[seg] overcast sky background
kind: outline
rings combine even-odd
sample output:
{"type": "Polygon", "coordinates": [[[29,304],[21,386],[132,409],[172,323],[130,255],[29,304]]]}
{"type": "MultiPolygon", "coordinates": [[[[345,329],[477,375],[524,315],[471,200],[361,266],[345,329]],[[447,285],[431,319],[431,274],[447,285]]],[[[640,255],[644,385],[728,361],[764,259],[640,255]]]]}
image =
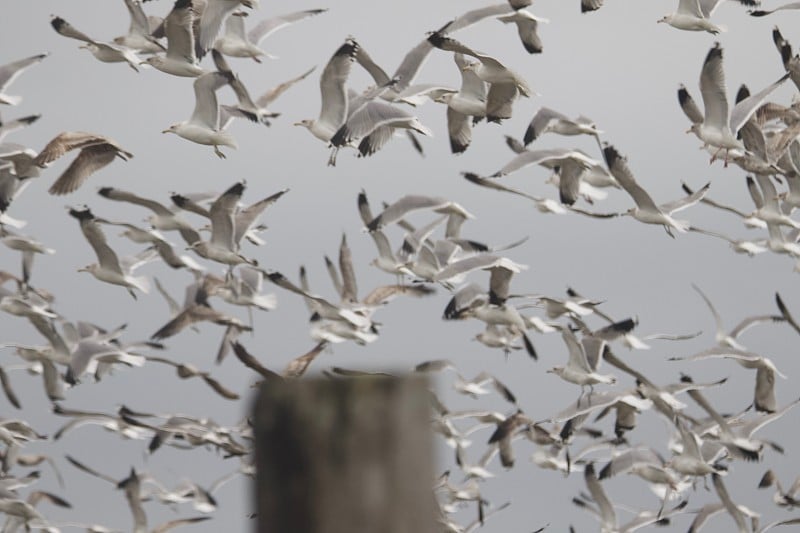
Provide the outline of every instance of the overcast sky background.
{"type": "MultiPolygon", "coordinates": [[[[650,352],[615,351],[660,383],[676,381],[683,369],[699,380],[730,378],[727,385],[707,395],[722,411],[740,411],[751,401],[755,374],[725,360],[682,365],[665,361],[667,357],[691,354],[714,344],[712,316],[689,283],[697,283],[716,305],[729,328],[748,315],[775,312],[775,291],[800,314],[798,276],[789,257],[766,254],[751,258],[734,254],[724,242],[692,233],[671,240],[661,228],[641,224],[628,217],[606,220],[540,214],[527,200],[482,189],[461,179],[461,170],[491,174],[513,157],[502,140],[505,134],[520,137],[540,106],[593,118],[658,203],[679,198],[681,179],[697,188],[711,180],[710,197],[752,210],[742,169],[710,164],[677,104],[676,89],[684,82],[699,103],[698,77],[704,57],[716,38],[722,43],[729,96],[744,82],[755,92],[778,78],[783,70],[769,34],[776,22],[792,44],[800,44],[800,19],[794,13],[755,20],[736,2],[724,2],[712,19],[729,30],[719,36],[679,31],[655,22],[677,6],[674,0],[639,2],[611,0],[598,12],[581,15],[578,0],[539,0],[531,11],[551,20],[540,28],[545,53],[530,57],[522,47],[514,29],[491,19],[455,35],[462,42],[497,57],[523,76],[540,96],[516,102],[512,120],[475,127],[472,146],[459,157],[450,153],[443,107],[429,103],[414,111],[436,135],[423,139],[423,158],[401,137],[365,160],[341,151],[337,167],[328,167],[325,144],[291,123],[319,116],[319,72],[346,36],[353,36],[389,73],[430,30],[484,1],[390,2],[337,1],[334,5],[265,0],[249,21],[305,8],[329,7],[328,12],[284,29],[261,46],[279,58],[258,63],[234,57],[228,61],[255,95],[316,65],[317,70],[271,106],[282,115],[268,128],[241,121],[231,125],[240,149],[223,149],[229,158],[219,160],[210,149],[160,131],[189,117],[194,105],[192,81],[148,69],[137,74],[124,64],[103,64],[49,27],[51,13],[100,41],[125,33],[129,21],[122,1],[5,2],[0,19],[0,64],[46,51],[51,56],[22,75],[6,92],[24,96],[20,106],[0,108],[4,120],[41,112],[41,121],[7,139],[39,150],[61,131],[82,130],[110,136],[136,156],[129,162],[115,161],[69,197],[51,197],[45,191],[73,157],[57,161],[15,201],[8,213],[29,222],[23,232],[58,250],[56,255],[37,258],[32,283],[56,294],[55,309],[69,320],[87,320],[108,328],[127,322],[126,341],[146,339],[169,319],[165,302],[155,293],[133,300],[123,288],[103,284],[76,269],[97,260],[65,207],[88,204],[97,216],[140,222],[148,212],[97,196],[99,186],[114,186],[168,203],[168,192],[222,191],[238,180],[247,179],[246,204],[288,187],[290,191],[264,214],[266,246],[244,252],[295,280],[299,266],[306,265],[313,291],[334,298],[322,255],[336,256],[343,231],[353,250],[361,295],[394,279],[368,264],[376,254],[371,238],[361,231],[355,197],[364,188],[374,206],[410,193],[441,195],[458,202],[477,217],[464,225],[464,236],[500,245],[528,235],[529,241],[506,255],[531,268],[514,278],[512,291],[562,296],[567,286],[604,303],[603,310],[615,317],[638,316],[638,334],[705,332],[695,340],[678,343],[654,341],[650,352]]],[[[406,369],[425,359],[450,358],[468,378],[487,369],[512,388],[528,416],[541,421],[574,401],[580,389],[544,371],[566,361],[567,351],[559,335],[533,336],[541,360],[534,362],[521,352],[508,358],[470,339],[484,328],[478,321],[443,322],[440,316],[450,296],[442,289],[426,300],[394,300],[374,318],[383,324],[378,341],[366,346],[336,344],[313,363],[312,373],[334,366],[370,369],[406,369]]],[[[53,521],[73,520],[129,529],[130,516],[123,494],[69,466],[62,456],[68,454],[120,479],[134,466],[154,474],[170,487],[186,476],[205,486],[238,465],[206,449],[186,452],[166,447],[146,457],[146,445],[91,426],[77,429],[56,442],[33,443],[25,449],[52,454],[67,479],[62,491],[48,471],[37,487],[65,495],[74,509],[42,508],[53,521]]],[[[66,407],[112,412],[122,403],[136,410],[210,417],[229,426],[246,417],[253,374],[232,357],[217,367],[213,361],[223,328],[203,323],[198,334],[188,330],[166,341],[165,355],[210,370],[224,384],[248,398],[237,403],[221,399],[199,381],[179,381],[167,366],[120,369],[96,385],[88,380],[67,392],[66,407]]],[[[529,461],[534,445],[518,442],[516,467],[508,472],[493,462],[497,477],[484,484],[484,496],[496,505],[510,500],[512,506],[486,523],[486,532],[526,532],[550,522],[553,531],[596,529],[594,519],[568,501],[585,487],[582,476],[540,470],[529,461]]],[[[277,370],[313,346],[302,299],[277,288],[278,310],[255,313],[255,333],[240,340],[269,367],[277,370]]],[[[796,412],[760,433],[787,446],[785,457],[768,450],[761,464],[734,463],[727,485],[735,500],[763,513],[763,523],[786,515],[771,504],[771,492],[754,489],[766,467],[772,467],[786,486],[798,475],[796,412]]],[[[780,406],[797,397],[796,377],[800,372],[795,333],[783,326],[764,326],[747,333],[743,344],[771,358],[790,380],[777,383],[780,406]]],[[[25,418],[41,433],[51,434],[67,420],[53,415],[39,377],[11,372],[24,409],[20,412],[0,399],[1,416],[25,418]]],[[[236,480],[218,491],[219,510],[196,531],[246,528],[250,497],[245,480],[236,480]]],[[[614,502],[656,510],[658,502],[639,480],[624,476],[604,484],[614,502]]],[[[680,214],[699,226],[742,237],[757,235],[729,215],[698,206],[680,214]]],[[[435,49],[416,80],[459,86],[460,77],[450,54],[435,49]]],[[[544,168],[530,167],[504,179],[508,185],[557,198],[544,168]]],[[[668,428],[650,413],[629,437],[632,443],[650,443],[664,453],[668,428]]],[[[43,342],[26,320],[7,315],[0,318],[0,341],[43,342]]],[[[191,276],[153,263],[139,273],[158,277],[179,301],[191,276]]],[[[485,407],[512,412],[499,398],[475,401],[449,393],[449,376],[438,383],[447,404],[453,408],[485,407]]],[[[534,147],[580,147],[600,159],[593,140],[548,135],[537,141],[534,147]]],[[[168,519],[197,514],[187,505],[174,512],[153,503],[146,505],[150,527],[168,519]]],[[[597,211],[627,210],[633,203],[625,193],[613,190],[597,211]]],[[[106,228],[110,244],[123,256],[140,248],[106,228]]],[[[689,494],[691,509],[717,498],[700,486],[689,494]]],[[[19,257],[4,248],[0,255],[1,269],[18,272],[19,257]]],[[[476,433],[469,457],[479,457],[490,432],[476,433]]],[[[356,66],[349,85],[361,91],[371,80],[356,66]]],[[[173,3],[163,0],[146,4],[147,11],[164,16],[173,3]]],[[[776,92],[774,100],[788,104],[796,88],[787,83],[776,92]]],[[[729,517],[716,517],[709,531],[730,531],[729,517]]],[[[246,320],[244,310],[216,302],[215,306],[246,320]]],[[[449,451],[442,451],[441,470],[453,467],[449,451]]],[[[5,367],[17,362],[9,349],[0,358],[5,367]]],[[[675,519],[675,530],[687,528],[692,516],[675,519]]],[[[220,101],[233,102],[232,91],[221,89],[220,101]]],[[[621,386],[633,386],[630,377],[617,374],[621,386]]],[[[486,284],[485,273],[469,277],[486,284]]]]}

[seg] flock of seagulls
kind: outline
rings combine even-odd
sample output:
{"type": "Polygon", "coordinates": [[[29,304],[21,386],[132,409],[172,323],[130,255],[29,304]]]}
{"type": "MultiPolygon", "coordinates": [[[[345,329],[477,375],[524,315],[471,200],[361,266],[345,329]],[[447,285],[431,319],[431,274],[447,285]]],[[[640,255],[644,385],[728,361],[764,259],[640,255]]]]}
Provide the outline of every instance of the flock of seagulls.
{"type": "MultiPolygon", "coordinates": [[[[275,188],[263,197],[248,198],[254,178],[226,176],[207,191],[162,189],[158,198],[107,180],[129,160],[153,157],[136,146],[114,140],[125,128],[100,134],[70,129],[45,133],[50,140],[40,151],[9,140],[26,128],[41,128],[37,114],[0,122],[0,240],[12,258],[0,273],[0,310],[4,314],[0,378],[7,409],[25,413],[18,369],[39,377],[52,413],[66,422],[42,432],[20,416],[0,416],[0,508],[6,532],[20,529],[159,532],[192,525],[209,527],[232,479],[255,476],[251,417],[223,425],[204,415],[138,411],[136,405],[81,409],[69,406],[75,391],[142,371],[173,368],[175,395],[190,381],[218,401],[244,404],[251,385],[305,377],[312,365],[329,379],[359,379],[377,372],[314,362],[343,347],[380,344],[383,331],[403,329],[390,317],[402,305],[441,321],[440,330],[465,331],[499,364],[521,354],[533,373],[546,374],[571,396],[567,405],[556,405],[544,392],[534,405],[494,371],[482,370],[471,378],[457,352],[416,361],[410,372],[436,377],[448,392],[431,390],[431,426],[454,459],[453,467],[431,482],[440,509],[436,520],[442,532],[463,533],[479,529],[510,506],[489,496],[503,469],[523,468],[516,456],[529,452],[531,463],[586,485],[571,501],[608,533],[672,524],[698,531],[710,522],[725,531],[759,532],[800,523],[800,477],[767,466],[774,455],[794,453],[792,439],[772,438],[764,428],[784,418],[794,419],[797,396],[783,359],[745,344],[752,328],[800,334],[800,326],[776,291],[774,308],[747,316],[729,330],[709,295],[696,285],[694,307],[710,309],[713,341],[696,350],[700,332],[641,334],[636,309],[612,318],[615,301],[608,295],[584,296],[569,287],[564,295],[529,292],[536,259],[528,253],[529,227],[508,222],[509,243],[485,242],[487,220],[454,194],[404,193],[375,203],[375,185],[363,182],[344,211],[358,221],[361,233],[343,231],[316,265],[296,265],[297,272],[275,268],[277,251],[261,234],[280,223],[280,209],[307,210],[307,227],[294,229],[296,248],[320,221],[290,188],[275,188]],[[141,442],[142,454],[205,450],[229,472],[208,486],[186,479],[173,489],[156,472],[138,470],[132,460],[116,469],[125,477],[104,474],[84,455],[35,452],[97,424],[121,439],[141,442]],[[59,308],[70,287],[48,287],[33,265],[60,257],[67,249],[89,263],[77,271],[91,274],[93,290],[119,305],[134,306],[151,297],[166,301],[146,338],[136,339],[125,326],[101,324],[102,316],[78,317],[59,308]],[[277,371],[267,344],[254,337],[262,314],[292,313],[292,303],[305,304],[308,336],[303,352],[277,371]],[[72,469],[112,484],[130,510],[130,521],[107,526],[95,522],[93,508],[72,508],[69,485],[61,474],[72,469]],[[31,213],[18,208],[20,195],[35,196],[41,180],[50,180],[52,196],[91,198],[91,205],[68,203],[66,213],[31,213]],[[610,478],[628,474],[654,494],[645,508],[625,508],[612,499],[610,478]],[[751,483],[752,488],[771,489],[777,520],[762,525],[761,513],[736,502],[741,492],[727,488],[751,483]],[[215,332],[214,371],[201,357],[170,351],[168,344],[198,332],[215,332]],[[69,243],[44,243],[24,232],[29,219],[45,216],[71,234],[69,243]],[[637,352],[651,348],[649,341],[668,351],[663,363],[675,367],[674,378],[644,372],[637,352]],[[720,400],[733,377],[753,383],[752,393],[731,392],[739,403],[720,400]],[[181,514],[157,526],[147,516],[159,505],[181,514]],[[46,462],[61,491],[37,489],[46,462]],[[158,278],[183,276],[183,302],[158,278]],[[228,383],[225,368],[248,374],[247,387],[228,383]],[[747,463],[763,462],[760,480],[748,481],[747,463]],[[323,265],[333,290],[310,275],[323,265]],[[363,291],[369,272],[380,271],[381,282],[363,291]],[[78,154],[59,174],[53,170],[70,151],[78,154]],[[96,197],[85,183],[96,173],[96,197]],[[693,380],[709,368],[714,379],[693,380]],[[24,342],[23,327],[38,341],[24,342]],[[78,522],[60,520],[66,511],[78,522]],[[372,260],[358,251],[371,248],[372,260]]],[[[742,178],[754,207],[748,212],[711,199],[716,189],[735,185],[674,178],[684,194],[671,202],[658,203],[647,189],[652,180],[633,176],[640,156],[627,157],[614,128],[540,104],[520,137],[505,135],[511,158],[459,174],[490,198],[516,204],[530,201],[543,214],[581,215],[599,228],[615,219],[661,227],[672,239],[722,239],[737,253],[788,255],[800,271],[800,131],[798,103],[777,100],[778,89],[800,84],[800,59],[778,27],[774,28],[774,77],[752,81],[765,88],[754,94],[743,84],[730,104],[721,42],[706,43],[696,56],[702,112],[685,84],[678,85],[678,105],[711,162],[742,178]],[[673,215],[687,209],[733,213],[755,237],[737,238],[673,215]],[[506,182],[541,166],[559,192],[552,198],[506,182]]],[[[536,15],[531,0],[498,0],[498,4],[455,13],[420,35],[390,76],[353,35],[320,54],[318,116],[296,121],[329,149],[328,165],[335,165],[340,150],[354,149],[359,157],[376,156],[395,136],[409,139],[415,159],[439,141],[436,127],[422,123],[420,108],[441,105],[452,156],[482,149],[472,144],[474,128],[501,128],[538,96],[526,67],[478,50],[487,43],[465,29],[501,21],[500,31],[515,31],[528,55],[547,54],[541,23],[559,24],[536,15]],[[424,63],[433,53],[452,61],[461,83],[455,87],[425,81],[424,63]],[[358,88],[359,74],[374,84],[358,88]]],[[[271,107],[278,97],[316,72],[313,68],[253,98],[235,69],[245,62],[264,67],[277,58],[262,48],[264,39],[287,26],[323,22],[335,6],[262,17],[272,8],[255,0],[123,0],[130,19],[128,33],[106,41],[92,38],[55,13],[48,22],[60,36],[78,41],[101,63],[126,63],[137,77],[158,76],[183,87],[194,109],[189,118],[162,130],[196,145],[197,158],[224,159],[240,146],[230,129],[235,120],[278,129],[291,123],[271,107]],[[234,93],[236,104],[220,104],[220,90],[234,93]]],[[[0,110],[4,117],[23,107],[23,97],[8,92],[17,78],[58,59],[30,49],[0,60],[0,110]]],[[[718,34],[727,30],[709,20],[722,1],[679,0],[676,11],[657,20],[677,30],[718,34]]],[[[736,0],[756,17],[800,8],[797,2],[762,10],[754,0],[736,0]]],[[[603,0],[581,0],[581,13],[603,8],[603,0]]],[[[102,84],[102,65],[91,64],[93,84],[102,84]]],[[[670,243],[656,227],[653,243],[670,243]]],[[[313,116],[315,101],[302,110],[313,116]]]]}

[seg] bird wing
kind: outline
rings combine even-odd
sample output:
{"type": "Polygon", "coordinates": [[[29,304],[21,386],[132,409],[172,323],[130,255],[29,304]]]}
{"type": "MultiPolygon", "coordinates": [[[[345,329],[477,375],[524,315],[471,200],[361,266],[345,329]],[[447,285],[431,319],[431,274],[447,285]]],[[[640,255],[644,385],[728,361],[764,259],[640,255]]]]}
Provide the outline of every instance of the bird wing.
{"type": "Polygon", "coordinates": [[[34,160],[34,164],[40,167],[44,167],[61,157],[71,150],[80,149],[100,143],[108,143],[117,144],[109,139],[95,134],[84,132],[71,132],[69,131],[60,133],[49,142],[39,153],[34,160]]]}
{"type": "Polygon", "coordinates": [[[193,8],[192,0],[177,0],[173,8],[164,20],[164,30],[167,40],[167,49],[166,56],[169,58],[194,64],[198,61],[195,51],[195,37],[193,24],[195,20],[196,14],[193,8]]]}
{"type": "Polygon", "coordinates": [[[348,39],[344,44],[340,46],[326,65],[320,77],[321,109],[318,121],[329,127],[332,131],[336,131],[346,120],[348,112],[348,99],[345,87],[352,68],[353,63],[360,47],[354,40],[348,39]]]}
{"type": "Polygon", "coordinates": [[[219,126],[219,108],[216,94],[216,90],[225,85],[231,82],[234,77],[230,72],[226,73],[215,71],[200,75],[193,83],[196,100],[194,111],[189,120],[190,123],[198,124],[213,130],[217,130],[219,126]]]}
{"type": "Polygon", "coordinates": [[[700,88],[705,109],[704,124],[721,130],[729,126],[729,109],[726,91],[726,86],[722,60],[722,50],[718,42],[709,51],[703,64],[700,77],[700,88]]]}
{"type": "Polygon", "coordinates": [[[357,291],[357,284],[353,264],[352,253],[347,243],[346,236],[347,235],[343,234],[339,250],[339,268],[342,278],[342,285],[341,296],[343,301],[352,302],[358,301],[357,291]]]}
{"type": "Polygon", "coordinates": [[[535,140],[544,132],[548,125],[555,121],[562,120],[571,121],[566,115],[552,109],[543,106],[533,117],[526,130],[524,136],[524,143],[526,146],[535,140]]]}
{"type": "Polygon", "coordinates": [[[82,232],[95,252],[101,267],[105,269],[113,271],[123,275],[117,255],[108,245],[104,234],[92,215],[90,211],[77,212],[71,209],[70,214],[79,219],[82,232]],[[81,216],[82,213],[88,213],[88,218],[85,214],[81,216]]]}
{"type": "Polygon", "coordinates": [[[287,90],[296,83],[304,79],[314,71],[316,67],[313,67],[304,73],[296,77],[286,81],[272,88],[256,99],[255,103],[260,108],[265,108],[274,101],[287,90]]]}
{"type": "Polygon", "coordinates": [[[235,216],[235,223],[234,242],[239,243],[244,235],[252,228],[258,218],[265,210],[279,199],[283,195],[290,189],[283,189],[240,210],[235,216]]]}
{"type": "Polygon", "coordinates": [[[658,212],[659,209],[650,196],[635,180],[632,173],[628,167],[626,158],[622,157],[613,146],[606,146],[603,151],[604,156],[610,172],[620,185],[629,194],[640,209],[658,212]]]}
{"type": "Polygon", "coordinates": [[[327,345],[327,342],[323,341],[318,344],[308,352],[290,361],[285,368],[282,373],[283,376],[289,378],[299,378],[304,374],[310,364],[324,349],[327,345]]]}
{"type": "Polygon", "coordinates": [[[51,20],[51,25],[55,30],[55,31],[63,36],[85,42],[94,44],[95,41],[75,28],[61,17],[53,17],[51,20]]]}
{"type": "MultiPolygon", "coordinates": [[[[678,91],[678,98],[680,107],[692,124],[702,124],[704,120],[704,116],[684,85],[681,84],[678,91]]],[[[696,3],[697,0],[692,0],[696,3]]]]}
{"type": "Polygon", "coordinates": [[[205,7],[200,17],[199,26],[196,37],[195,47],[195,51],[200,58],[205,52],[211,48],[219,33],[224,21],[231,11],[237,8],[240,3],[238,0],[207,0],[205,7]]]}
{"type": "Polygon", "coordinates": [[[726,333],[723,326],[722,319],[710,300],[700,288],[696,285],[692,283],[692,286],[705,302],[712,314],[716,325],[717,335],[722,335],[723,337],[726,333]]]}
{"type": "Polygon", "coordinates": [[[257,24],[247,33],[247,37],[250,42],[254,44],[258,44],[269,35],[287,26],[304,18],[326,12],[328,9],[310,9],[290,13],[262,20],[257,24]]]}
{"type": "Polygon", "coordinates": [[[39,62],[49,54],[45,53],[32,56],[22,59],[0,66],[0,93],[9,85],[27,68],[39,62]]]}
{"type": "Polygon", "coordinates": [[[731,131],[735,133],[746,123],[764,101],[766,97],[790,77],[790,73],[785,73],[782,77],[759,92],[749,96],[737,103],[731,111],[730,122],[731,131]]]}
{"type": "Polygon", "coordinates": [[[211,218],[212,229],[211,242],[228,250],[232,251],[236,250],[237,244],[234,240],[234,221],[236,209],[245,187],[244,182],[238,182],[232,186],[217,198],[211,205],[209,210],[211,218]]]}
{"type": "Polygon", "coordinates": [[[519,91],[515,82],[505,82],[501,83],[491,83],[487,94],[486,107],[486,116],[489,121],[495,122],[499,120],[508,119],[512,117],[513,105],[519,95],[519,91]]]}
{"type": "Polygon", "coordinates": [[[133,193],[119,189],[110,187],[105,187],[98,190],[98,194],[110,200],[126,202],[131,203],[145,207],[162,216],[172,216],[173,212],[158,202],[145,198],[139,196],[133,193]]]}
{"type": "Polygon", "coordinates": [[[79,154],[53,184],[48,190],[49,193],[55,195],[63,195],[73,192],[83,184],[89,176],[113,162],[118,153],[117,148],[107,143],[96,144],[83,148],[79,154]]]}

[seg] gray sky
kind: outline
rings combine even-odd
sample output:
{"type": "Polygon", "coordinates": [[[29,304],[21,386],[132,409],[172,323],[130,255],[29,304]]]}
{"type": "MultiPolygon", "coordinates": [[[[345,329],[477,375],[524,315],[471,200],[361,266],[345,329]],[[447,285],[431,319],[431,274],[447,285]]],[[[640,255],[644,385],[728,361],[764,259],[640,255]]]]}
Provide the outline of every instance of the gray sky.
{"type": "MultiPolygon", "coordinates": [[[[540,96],[518,101],[510,121],[476,126],[471,147],[459,157],[449,153],[444,108],[431,103],[414,110],[435,136],[422,139],[426,157],[421,157],[400,137],[369,159],[341,152],[336,167],[326,167],[328,150],[294,121],[319,115],[319,71],[346,37],[351,34],[389,72],[426,33],[468,9],[484,5],[477,1],[337,2],[333,5],[270,0],[250,20],[303,8],[330,7],[330,11],[279,32],[262,44],[277,60],[229,60],[252,93],[259,93],[316,65],[318,70],[271,106],[281,114],[270,128],[237,121],[229,129],[240,145],[221,161],[211,150],[160,131],[190,116],[194,103],[191,81],[148,69],[137,74],[122,64],[103,64],[51,29],[48,16],[55,13],[99,41],[124,33],[129,20],[121,1],[7,2],[0,18],[0,64],[45,51],[52,55],[17,79],[7,92],[25,97],[19,106],[0,109],[4,119],[41,112],[42,120],[8,139],[39,150],[60,131],[82,130],[111,136],[136,156],[129,162],[115,161],[68,198],[45,193],[70,158],[56,162],[16,200],[8,213],[29,222],[23,231],[58,251],[36,261],[33,282],[57,295],[56,309],[70,320],[88,320],[109,328],[128,322],[124,340],[146,339],[169,319],[166,305],[155,293],[134,300],[121,288],[107,285],[75,270],[97,259],[64,207],[86,204],[99,216],[139,222],[146,214],[142,209],[107,201],[95,194],[99,186],[113,186],[166,202],[169,192],[220,191],[245,178],[247,203],[287,187],[291,190],[265,214],[267,245],[246,250],[264,266],[296,279],[298,266],[306,265],[314,292],[333,297],[322,255],[335,256],[343,231],[352,247],[361,292],[395,280],[368,264],[376,253],[357,216],[356,195],[363,188],[374,205],[412,193],[446,196],[477,216],[463,227],[467,236],[499,245],[529,235],[529,241],[506,255],[530,268],[514,278],[512,291],[562,296],[567,286],[604,303],[603,310],[616,317],[638,316],[640,334],[705,332],[696,340],[678,343],[655,342],[649,352],[616,351],[661,384],[676,380],[682,370],[701,380],[729,377],[727,385],[708,395],[722,411],[737,412],[751,402],[754,374],[726,361],[683,364],[666,362],[666,357],[692,354],[713,344],[713,319],[689,283],[695,282],[710,296],[729,328],[748,315],[775,312],[775,290],[800,314],[800,296],[791,259],[766,253],[752,259],[734,254],[724,242],[691,233],[671,240],[662,230],[625,217],[608,221],[539,214],[527,200],[477,188],[460,178],[460,171],[495,172],[513,156],[503,143],[505,133],[520,137],[539,106],[593,118],[657,202],[679,198],[682,179],[696,188],[711,180],[710,197],[752,210],[741,169],[710,164],[677,104],[676,89],[683,82],[698,101],[700,65],[716,37],[675,30],[655,21],[676,7],[676,1],[633,2],[611,0],[598,12],[580,15],[578,0],[540,0],[531,11],[551,20],[540,28],[545,53],[529,57],[513,29],[491,19],[455,35],[460,41],[499,58],[524,77],[540,96]]],[[[431,299],[394,301],[375,318],[383,324],[378,341],[367,346],[337,344],[314,363],[312,372],[333,366],[404,370],[425,359],[449,357],[466,377],[488,369],[515,391],[526,414],[539,421],[574,401],[579,389],[544,371],[566,360],[567,351],[559,335],[533,336],[541,360],[516,353],[509,358],[470,339],[484,328],[478,321],[443,322],[440,317],[449,296],[441,287],[431,299]]],[[[124,498],[103,482],[78,473],[62,459],[66,453],[120,478],[133,466],[152,472],[170,486],[186,476],[204,485],[237,467],[211,451],[163,449],[149,457],[141,441],[125,441],[96,427],[84,427],[58,440],[32,444],[25,449],[52,454],[67,479],[62,491],[48,471],[39,486],[65,495],[74,509],[44,509],[52,521],[91,521],[125,529],[131,521],[124,498]]],[[[67,392],[65,406],[112,412],[122,403],[138,410],[208,416],[228,426],[245,417],[250,401],[229,402],[211,394],[201,382],[177,381],[171,369],[150,365],[140,369],[122,369],[95,385],[88,380],[67,392]]],[[[595,521],[568,501],[584,488],[583,477],[540,470],[530,463],[531,443],[518,443],[516,468],[505,472],[494,462],[497,477],[483,484],[484,495],[496,505],[511,500],[512,506],[486,524],[486,532],[530,531],[550,522],[552,530],[593,530],[595,521]]],[[[800,44],[795,14],[753,19],[736,2],[724,2],[713,18],[729,30],[720,35],[730,98],[742,82],[758,91],[783,73],[769,33],[777,22],[788,40],[800,44]]],[[[277,370],[310,348],[306,310],[300,298],[276,288],[278,310],[255,313],[255,333],[240,340],[268,366],[277,370]]],[[[760,433],[787,446],[785,457],[768,451],[762,464],[735,463],[727,482],[734,499],[764,514],[762,524],[783,516],[771,503],[771,492],[754,490],[765,468],[774,468],[786,485],[797,473],[795,412],[760,433]]],[[[222,328],[207,323],[168,340],[164,355],[211,370],[222,383],[246,395],[253,376],[232,357],[220,366],[212,364],[222,328]]],[[[3,416],[25,418],[39,431],[50,435],[66,420],[53,416],[39,377],[11,372],[24,408],[20,413],[0,399],[3,416]]],[[[770,357],[791,379],[800,372],[800,364],[790,348],[797,339],[787,327],[765,326],[746,333],[745,345],[770,357]]],[[[217,492],[220,508],[198,532],[240,527],[249,508],[246,482],[237,480],[217,492]]],[[[658,502],[638,480],[625,477],[604,484],[613,500],[635,507],[657,509],[658,502]]],[[[741,237],[758,235],[729,216],[699,205],[683,213],[695,224],[741,237]]],[[[459,85],[459,75],[449,53],[434,51],[416,81],[459,85]]],[[[507,184],[556,198],[557,191],[544,183],[548,171],[537,166],[505,178],[507,184]]],[[[649,413],[629,440],[665,449],[667,427],[649,413]]],[[[42,342],[25,320],[7,316],[0,320],[0,341],[42,342]]],[[[179,300],[191,276],[154,263],[139,272],[159,278],[179,300]]],[[[488,407],[510,412],[500,400],[471,401],[450,393],[448,378],[438,386],[452,408],[488,407]]],[[[600,158],[593,141],[549,135],[536,142],[538,147],[577,146],[600,158]]],[[[195,513],[185,505],[176,512],[148,503],[149,524],[195,513]]],[[[613,190],[597,211],[627,210],[632,203],[626,194],[613,190]]],[[[794,382],[777,380],[779,405],[796,398],[794,382]]],[[[134,253],[138,247],[106,230],[111,245],[122,254],[134,253]]],[[[700,486],[689,495],[692,509],[717,497],[700,486]]],[[[2,249],[0,268],[18,272],[18,256],[2,249]]],[[[489,432],[476,433],[469,457],[479,457],[489,432]]],[[[359,91],[371,81],[355,67],[349,85],[359,91]]],[[[795,88],[787,84],[776,92],[774,100],[788,104],[795,88]]],[[[148,2],[147,10],[164,16],[172,2],[148,2]]],[[[728,531],[731,519],[719,516],[708,530],[728,531]]],[[[214,305],[245,320],[247,314],[222,302],[214,305]]],[[[442,451],[441,469],[454,467],[449,450],[442,451]]],[[[3,366],[17,363],[9,350],[2,351],[3,366]]],[[[686,528],[692,517],[676,518],[675,530],[686,528]]],[[[223,87],[220,101],[231,103],[234,95],[223,87]]],[[[628,376],[619,376],[620,386],[633,385],[628,376]]],[[[485,284],[485,274],[469,278],[485,284]]]]}

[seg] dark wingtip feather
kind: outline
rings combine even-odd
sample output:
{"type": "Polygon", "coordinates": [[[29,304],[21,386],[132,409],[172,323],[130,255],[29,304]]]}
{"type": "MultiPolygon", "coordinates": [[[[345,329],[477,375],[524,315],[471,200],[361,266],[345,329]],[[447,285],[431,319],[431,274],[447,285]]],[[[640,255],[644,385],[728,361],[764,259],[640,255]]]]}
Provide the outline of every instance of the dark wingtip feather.
{"type": "Polygon", "coordinates": [[[70,208],[69,213],[71,216],[81,221],[84,220],[91,220],[95,218],[90,209],[87,207],[81,210],[70,208]]]}
{"type": "Polygon", "coordinates": [[[534,360],[538,360],[538,355],[532,343],[527,335],[523,333],[522,337],[525,348],[530,357],[534,359],[534,360]]]}
{"type": "Polygon", "coordinates": [[[53,28],[58,32],[60,32],[64,25],[68,24],[67,23],[64,19],[58,16],[55,16],[51,19],[50,23],[53,28]]]}

